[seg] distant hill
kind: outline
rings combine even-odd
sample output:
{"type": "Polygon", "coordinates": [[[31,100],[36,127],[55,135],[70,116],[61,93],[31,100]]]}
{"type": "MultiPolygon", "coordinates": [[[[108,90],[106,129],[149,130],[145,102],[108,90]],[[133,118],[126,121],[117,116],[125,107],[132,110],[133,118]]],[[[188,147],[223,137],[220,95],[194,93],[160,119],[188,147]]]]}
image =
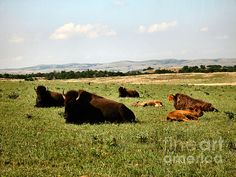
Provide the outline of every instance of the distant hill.
{"type": "Polygon", "coordinates": [[[0,73],[16,73],[21,74],[32,73],[36,73],[40,72],[43,73],[55,71],[68,71],[72,70],[74,71],[97,70],[118,71],[125,72],[137,70],[142,70],[146,68],[151,67],[155,69],[166,68],[177,68],[182,67],[188,65],[186,66],[214,65],[231,66],[236,65],[236,58],[226,59],[228,58],[221,58],[217,59],[199,59],[195,60],[177,59],[173,59],[153,60],[133,61],[125,60],[127,61],[122,61],[107,63],[96,63],[92,64],[76,63],[62,64],[38,65],[30,67],[19,68],[5,69],[0,69],[0,73]]]}

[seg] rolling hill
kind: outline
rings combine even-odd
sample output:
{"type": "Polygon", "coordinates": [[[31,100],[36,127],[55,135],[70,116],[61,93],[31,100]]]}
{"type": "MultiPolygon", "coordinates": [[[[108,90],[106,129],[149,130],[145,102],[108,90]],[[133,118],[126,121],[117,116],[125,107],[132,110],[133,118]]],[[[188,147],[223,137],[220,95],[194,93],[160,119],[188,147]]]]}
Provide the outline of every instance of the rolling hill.
{"type": "Polygon", "coordinates": [[[62,70],[68,71],[73,70],[73,71],[96,70],[119,71],[124,72],[137,70],[141,70],[145,68],[151,67],[155,69],[166,68],[177,68],[182,67],[188,65],[186,66],[214,65],[231,66],[236,65],[236,58],[229,58],[231,59],[223,58],[219,58],[217,59],[197,59],[193,60],[181,59],[170,59],[154,60],[132,61],[129,60],[113,62],[109,63],[91,63],[93,64],[85,63],[80,63],[58,64],[51,64],[47,65],[43,64],[30,67],[17,68],[5,69],[0,69],[0,73],[16,73],[21,74],[32,73],[36,73],[40,72],[43,73],[55,71],[64,71],[62,70]]]}

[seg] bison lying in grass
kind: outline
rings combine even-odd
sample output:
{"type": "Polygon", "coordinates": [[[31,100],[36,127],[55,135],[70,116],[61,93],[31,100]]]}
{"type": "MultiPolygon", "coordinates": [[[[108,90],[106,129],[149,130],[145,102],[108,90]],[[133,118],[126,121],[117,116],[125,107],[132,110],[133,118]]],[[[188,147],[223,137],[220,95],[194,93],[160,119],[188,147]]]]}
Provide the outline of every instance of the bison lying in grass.
{"type": "Polygon", "coordinates": [[[34,106],[39,107],[60,107],[64,106],[64,101],[63,97],[61,93],[54,92],[47,90],[45,86],[41,86],[41,85],[36,88],[38,89],[35,89],[37,96],[36,101],[36,105],[34,106]]]}
{"type": "Polygon", "coordinates": [[[123,87],[119,87],[118,92],[119,90],[119,97],[139,97],[139,93],[135,90],[127,89],[123,87]]]}
{"type": "Polygon", "coordinates": [[[218,111],[212,104],[202,100],[193,98],[187,95],[182,94],[178,93],[174,95],[172,94],[168,96],[168,100],[170,101],[174,101],[174,106],[176,110],[182,110],[191,109],[195,109],[197,107],[203,111],[214,111],[218,112],[218,111]]]}
{"type": "Polygon", "coordinates": [[[161,107],[163,106],[163,103],[161,101],[157,100],[148,100],[146,101],[138,101],[132,104],[134,106],[146,107],[146,106],[161,107]]]}
{"type": "Polygon", "coordinates": [[[203,111],[202,113],[201,109],[196,108],[193,110],[176,110],[169,113],[168,112],[167,119],[167,120],[172,121],[183,121],[196,120],[203,115],[203,111]]]}
{"type": "Polygon", "coordinates": [[[65,95],[63,94],[65,101],[65,111],[64,115],[67,123],[73,123],[78,124],[89,123],[93,124],[96,123],[109,122],[114,123],[131,122],[135,122],[135,116],[133,112],[123,104],[115,101],[111,100],[105,98],[88,92],[83,90],[76,91],[74,90],[70,90],[72,91],[68,91],[65,95]]]}

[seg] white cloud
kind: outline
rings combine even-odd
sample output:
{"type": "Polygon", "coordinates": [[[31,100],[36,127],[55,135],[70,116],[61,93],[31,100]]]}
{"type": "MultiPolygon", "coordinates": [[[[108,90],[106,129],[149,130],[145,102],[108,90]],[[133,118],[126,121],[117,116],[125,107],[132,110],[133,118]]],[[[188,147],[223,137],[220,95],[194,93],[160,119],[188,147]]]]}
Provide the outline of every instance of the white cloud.
{"type": "Polygon", "coordinates": [[[202,32],[207,32],[209,30],[208,27],[203,27],[199,30],[202,32]]]}
{"type": "Polygon", "coordinates": [[[170,29],[175,27],[178,23],[177,21],[172,21],[170,22],[164,22],[153,24],[149,25],[151,26],[146,27],[141,25],[140,27],[139,25],[139,32],[143,33],[144,32],[150,33],[159,32],[166,31],[170,29]]]}
{"type": "Polygon", "coordinates": [[[142,33],[146,31],[146,27],[142,25],[140,25],[138,31],[142,33]]]}
{"type": "Polygon", "coordinates": [[[73,36],[79,35],[88,37],[89,38],[96,38],[102,36],[115,36],[116,34],[116,32],[108,27],[109,26],[98,24],[89,24],[83,25],[71,23],[68,23],[56,29],[52,35],[51,34],[50,39],[59,40],[71,38],[73,36]]]}
{"type": "Polygon", "coordinates": [[[20,36],[15,35],[11,37],[8,41],[8,42],[18,44],[18,43],[22,43],[26,40],[24,38],[20,36]]]}

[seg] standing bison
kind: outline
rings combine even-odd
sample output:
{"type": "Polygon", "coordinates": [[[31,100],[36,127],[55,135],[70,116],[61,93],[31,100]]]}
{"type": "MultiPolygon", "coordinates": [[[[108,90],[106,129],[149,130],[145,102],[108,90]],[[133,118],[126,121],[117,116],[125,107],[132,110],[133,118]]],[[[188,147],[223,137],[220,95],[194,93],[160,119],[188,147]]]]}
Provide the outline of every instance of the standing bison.
{"type": "Polygon", "coordinates": [[[76,91],[73,90],[69,91],[64,95],[64,92],[63,95],[65,100],[64,105],[65,103],[65,111],[64,115],[67,123],[73,123],[77,124],[88,123],[94,124],[95,123],[109,122],[114,123],[131,122],[135,122],[135,117],[134,113],[123,104],[105,98],[88,92],[83,90],[76,91]]]}
{"type": "Polygon", "coordinates": [[[139,93],[135,90],[127,89],[123,87],[119,87],[118,92],[119,90],[119,97],[139,97],[139,93]]]}
{"type": "Polygon", "coordinates": [[[64,106],[64,99],[61,93],[53,92],[50,91],[46,89],[46,87],[40,85],[40,86],[37,87],[37,89],[35,89],[37,96],[36,101],[36,105],[34,106],[39,107],[60,107],[64,106]]]}
{"type": "Polygon", "coordinates": [[[174,106],[176,110],[182,110],[191,109],[195,109],[197,107],[203,111],[214,111],[218,112],[218,111],[212,104],[205,101],[204,101],[190,97],[190,96],[178,93],[174,95],[172,95],[172,94],[168,96],[168,100],[170,101],[174,101],[174,106]]]}

